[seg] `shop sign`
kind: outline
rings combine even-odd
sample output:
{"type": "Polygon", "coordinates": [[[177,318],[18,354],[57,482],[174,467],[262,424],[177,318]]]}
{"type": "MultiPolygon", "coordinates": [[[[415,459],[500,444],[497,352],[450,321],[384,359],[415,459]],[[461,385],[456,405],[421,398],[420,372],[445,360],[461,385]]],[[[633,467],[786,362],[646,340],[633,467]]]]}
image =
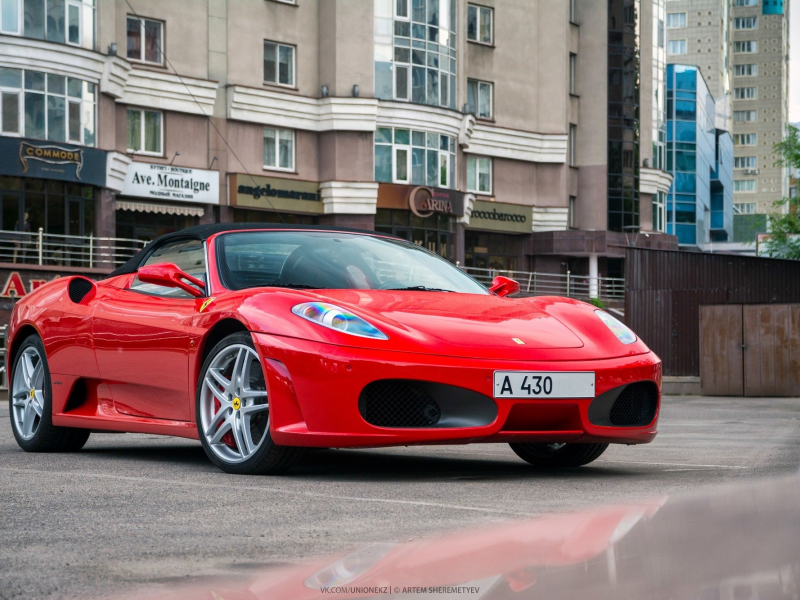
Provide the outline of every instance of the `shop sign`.
{"type": "Polygon", "coordinates": [[[106,182],[106,152],[95,149],[65,144],[14,138],[0,138],[0,174],[5,175],[53,179],[77,183],[83,183],[103,187],[106,182]]]}
{"type": "Polygon", "coordinates": [[[532,207],[521,205],[475,200],[469,222],[469,229],[475,229],[513,233],[532,233],[532,207]]]}
{"type": "Polygon", "coordinates": [[[129,167],[121,195],[129,197],[140,197],[149,199],[200,203],[207,204],[219,204],[219,172],[215,171],[146,163],[132,162],[129,167]]]}
{"type": "Polygon", "coordinates": [[[238,174],[231,176],[231,204],[239,207],[286,212],[310,214],[322,214],[324,210],[318,182],[238,174]]]}

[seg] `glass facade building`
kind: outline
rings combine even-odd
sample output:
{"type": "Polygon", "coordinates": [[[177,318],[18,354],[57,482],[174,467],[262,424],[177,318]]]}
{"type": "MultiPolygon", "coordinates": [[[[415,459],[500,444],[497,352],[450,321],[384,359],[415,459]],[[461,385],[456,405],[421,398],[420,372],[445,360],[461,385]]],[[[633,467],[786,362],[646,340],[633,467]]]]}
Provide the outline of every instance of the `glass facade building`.
{"type": "Polygon", "coordinates": [[[680,245],[703,246],[714,241],[724,241],[732,237],[733,200],[732,196],[733,148],[730,133],[715,129],[716,105],[698,67],[684,65],[667,65],[667,169],[674,177],[667,200],[667,233],[677,235],[680,245]]]}

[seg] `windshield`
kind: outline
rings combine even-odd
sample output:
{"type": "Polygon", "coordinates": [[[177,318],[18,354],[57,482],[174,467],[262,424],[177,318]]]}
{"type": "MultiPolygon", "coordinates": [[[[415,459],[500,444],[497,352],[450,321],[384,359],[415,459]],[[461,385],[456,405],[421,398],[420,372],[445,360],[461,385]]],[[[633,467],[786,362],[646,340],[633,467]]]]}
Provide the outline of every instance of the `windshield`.
{"type": "Polygon", "coordinates": [[[359,289],[441,291],[480,294],[488,294],[487,290],[452,264],[419,246],[400,240],[337,232],[279,231],[262,231],[224,234],[217,241],[221,279],[228,289],[237,290],[254,287],[285,287],[305,289],[359,289]]]}

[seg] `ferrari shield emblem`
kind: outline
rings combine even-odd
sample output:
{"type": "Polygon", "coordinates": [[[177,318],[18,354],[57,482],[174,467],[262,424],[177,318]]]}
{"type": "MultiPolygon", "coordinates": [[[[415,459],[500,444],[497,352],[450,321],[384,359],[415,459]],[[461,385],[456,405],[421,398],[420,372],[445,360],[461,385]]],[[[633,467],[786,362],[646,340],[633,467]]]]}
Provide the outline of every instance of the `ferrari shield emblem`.
{"type": "Polygon", "coordinates": [[[203,312],[214,300],[216,298],[212,297],[210,297],[204,301],[199,309],[199,312],[203,312]]]}
{"type": "Polygon", "coordinates": [[[512,338],[513,341],[520,345],[525,345],[525,342],[519,338],[512,338]]]}

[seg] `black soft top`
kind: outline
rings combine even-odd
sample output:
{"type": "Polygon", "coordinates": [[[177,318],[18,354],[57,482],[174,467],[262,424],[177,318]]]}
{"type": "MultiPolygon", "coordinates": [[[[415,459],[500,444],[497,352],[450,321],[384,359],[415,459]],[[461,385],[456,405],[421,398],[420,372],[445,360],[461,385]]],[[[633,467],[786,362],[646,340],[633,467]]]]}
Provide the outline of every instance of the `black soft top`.
{"type": "Polygon", "coordinates": [[[163,235],[149,243],[126,262],[113,271],[108,277],[112,277],[136,272],[154,250],[174,240],[189,239],[207,240],[211,236],[227,231],[284,229],[293,230],[309,230],[369,234],[375,235],[375,231],[341,227],[261,223],[218,223],[195,226],[163,235]]]}

